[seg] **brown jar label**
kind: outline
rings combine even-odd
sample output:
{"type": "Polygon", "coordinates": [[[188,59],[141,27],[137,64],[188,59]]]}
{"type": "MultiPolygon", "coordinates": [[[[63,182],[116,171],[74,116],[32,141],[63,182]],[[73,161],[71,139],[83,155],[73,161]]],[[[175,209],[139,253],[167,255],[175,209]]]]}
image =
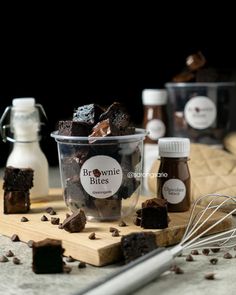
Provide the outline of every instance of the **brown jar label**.
{"type": "Polygon", "coordinates": [[[181,202],[182,202],[186,195],[186,187],[184,183],[181,180],[177,179],[168,179],[164,184],[162,188],[162,192],[163,196],[169,203],[173,204],[177,204],[181,202]]]}
{"type": "Polygon", "coordinates": [[[114,159],[110,157],[106,156],[95,156],[90,158],[85,162],[81,168],[80,173],[80,177],[81,183],[86,192],[93,197],[101,199],[110,197],[117,192],[120,187],[122,182],[123,174],[122,169],[119,163],[114,159]]]}

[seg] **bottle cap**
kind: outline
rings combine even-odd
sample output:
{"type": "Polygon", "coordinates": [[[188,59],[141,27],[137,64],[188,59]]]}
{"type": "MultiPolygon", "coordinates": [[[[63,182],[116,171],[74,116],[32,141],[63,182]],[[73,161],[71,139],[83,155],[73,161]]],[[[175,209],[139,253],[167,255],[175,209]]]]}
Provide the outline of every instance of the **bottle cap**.
{"type": "Polygon", "coordinates": [[[159,149],[159,153],[160,157],[175,158],[184,157],[188,157],[190,153],[190,140],[187,138],[177,138],[171,137],[169,138],[160,138],[158,141],[159,149]]]}
{"type": "Polygon", "coordinates": [[[12,104],[14,108],[14,109],[21,110],[26,110],[31,109],[35,107],[35,99],[30,97],[28,98],[16,98],[12,100],[12,104]]]}
{"type": "Polygon", "coordinates": [[[142,100],[144,105],[163,105],[167,104],[167,91],[164,89],[144,89],[142,93],[142,100]]]}

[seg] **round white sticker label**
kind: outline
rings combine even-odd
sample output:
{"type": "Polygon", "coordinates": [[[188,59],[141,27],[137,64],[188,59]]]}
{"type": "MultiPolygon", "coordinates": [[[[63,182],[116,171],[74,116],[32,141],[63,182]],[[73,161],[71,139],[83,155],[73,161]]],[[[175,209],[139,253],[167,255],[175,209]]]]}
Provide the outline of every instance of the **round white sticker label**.
{"type": "Polygon", "coordinates": [[[149,133],[148,137],[152,140],[158,140],[159,138],[164,136],[166,131],[166,128],[164,124],[161,120],[157,119],[152,119],[154,120],[149,121],[146,126],[147,131],[149,131],[149,133]]]}
{"type": "Polygon", "coordinates": [[[168,179],[164,184],[162,188],[162,193],[164,197],[169,203],[173,204],[177,204],[181,202],[184,198],[186,194],[186,189],[185,185],[181,180],[177,179],[168,179]]]}
{"type": "Polygon", "coordinates": [[[122,182],[123,175],[121,167],[119,163],[114,159],[110,157],[106,156],[95,156],[90,158],[85,162],[81,168],[80,175],[81,184],[87,193],[92,196],[96,198],[101,198],[99,199],[107,198],[111,196],[117,192],[122,182]]]}
{"type": "Polygon", "coordinates": [[[216,118],[217,110],[216,112],[216,107],[212,100],[207,97],[203,96],[197,96],[190,99],[185,106],[184,113],[185,118],[187,123],[193,128],[198,129],[205,129],[211,126],[214,122],[216,118]]]}

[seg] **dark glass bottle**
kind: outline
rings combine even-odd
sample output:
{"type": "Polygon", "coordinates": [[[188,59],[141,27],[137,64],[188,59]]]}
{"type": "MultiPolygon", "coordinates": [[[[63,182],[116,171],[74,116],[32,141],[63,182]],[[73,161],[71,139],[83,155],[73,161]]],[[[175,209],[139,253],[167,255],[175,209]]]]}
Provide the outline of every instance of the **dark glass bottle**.
{"type": "Polygon", "coordinates": [[[188,158],[190,150],[190,142],[188,138],[163,138],[159,140],[159,153],[161,162],[158,173],[158,188],[157,195],[158,197],[166,199],[168,203],[168,211],[177,212],[181,212],[189,210],[190,206],[191,183],[191,179],[188,164],[188,158]]]}

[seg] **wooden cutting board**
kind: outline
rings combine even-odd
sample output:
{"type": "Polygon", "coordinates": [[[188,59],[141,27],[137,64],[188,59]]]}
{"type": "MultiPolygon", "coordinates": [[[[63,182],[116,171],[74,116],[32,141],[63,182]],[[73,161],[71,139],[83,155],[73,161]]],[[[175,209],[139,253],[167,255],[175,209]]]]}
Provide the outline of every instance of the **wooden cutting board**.
{"type": "MultiPolygon", "coordinates": [[[[44,211],[49,206],[53,207],[61,221],[63,221],[67,212],[69,212],[64,203],[61,189],[51,189],[49,197],[43,202],[32,204],[30,213],[24,214],[20,214],[4,215],[2,206],[3,202],[1,199],[0,218],[0,233],[10,237],[14,234],[18,234],[21,241],[26,242],[30,240],[38,241],[47,238],[59,239],[63,241],[63,246],[65,249],[65,255],[70,255],[77,259],[96,266],[103,266],[117,261],[121,258],[120,241],[121,237],[112,237],[109,231],[110,226],[120,229],[120,235],[125,235],[133,232],[148,231],[150,230],[143,230],[133,224],[132,217],[125,219],[128,225],[125,227],[118,227],[118,222],[87,222],[85,230],[80,233],[69,233],[64,230],[59,229],[57,225],[52,225],[50,221],[46,222],[39,221],[42,215],[46,215],[50,220],[51,216],[44,211]],[[88,239],[89,233],[96,232],[96,240],[92,240],[88,239]],[[29,222],[21,222],[20,220],[23,215],[29,219],[29,222]]],[[[188,221],[189,211],[182,213],[169,213],[171,221],[168,228],[163,230],[153,230],[157,237],[158,245],[163,246],[173,245],[179,242],[185,230],[188,221]]],[[[224,231],[232,226],[232,220],[228,216],[222,223],[218,225],[214,232],[224,231]]],[[[225,213],[217,213],[216,217],[208,223],[208,225],[222,217],[225,213]]],[[[145,197],[140,197],[140,203],[144,201],[145,197]]]]}

